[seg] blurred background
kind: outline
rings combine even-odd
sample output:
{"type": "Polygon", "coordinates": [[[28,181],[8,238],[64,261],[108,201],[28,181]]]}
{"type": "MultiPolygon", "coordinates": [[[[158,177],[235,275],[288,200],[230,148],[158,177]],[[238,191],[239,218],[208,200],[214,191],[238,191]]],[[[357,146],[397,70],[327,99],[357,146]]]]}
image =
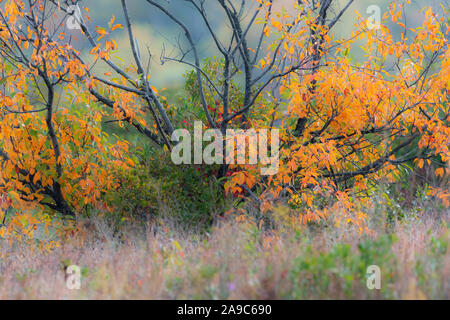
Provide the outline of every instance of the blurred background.
{"type": "MultiPolygon", "coordinates": [[[[180,86],[183,80],[182,74],[189,68],[174,61],[161,65],[161,55],[164,51],[166,56],[176,57],[180,54],[179,45],[185,48],[189,47],[185,42],[184,35],[179,26],[175,24],[159,10],[143,0],[132,0],[127,2],[134,29],[134,33],[139,43],[141,54],[146,62],[151,52],[151,80],[154,85],[172,88],[180,86]]],[[[216,52],[210,36],[200,16],[190,3],[184,0],[158,0],[157,2],[165,6],[190,29],[197,46],[198,51],[202,58],[213,56],[216,52]]],[[[90,25],[91,31],[97,26],[106,27],[112,16],[115,15],[115,22],[125,25],[120,0],[83,0],[80,8],[89,8],[90,25]]],[[[370,5],[378,5],[381,10],[381,16],[385,13],[391,0],[356,0],[343,16],[340,22],[335,26],[334,30],[337,37],[345,36],[349,34],[356,20],[355,11],[360,13],[365,18],[371,15],[365,12],[370,5]]],[[[440,6],[448,7],[449,0],[412,0],[410,5],[405,6],[405,14],[408,27],[415,27],[421,23],[423,14],[423,8],[430,6],[439,11],[440,6]]],[[[230,32],[226,19],[218,3],[214,0],[206,0],[205,5],[208,16],[212,22],[214,30],[223,39],[228,39],[230,32]]],[[[116,56],[120,56],[125,62],[132,57],[126,31],[118,29],[111,36],[117,43],[120,49],[116,56]]],[[[90,48],[78,30],[69,30],[68,32],[73,35],[78,47],[87,53],[90,48]]],[[[280,0],[274,1],[278,9],[292,10],[293,0],[280,0]]],[[[257,4],[253,1],[246,1],[247,11],[252,13],[257,4]]],[[[339,0],[339,6],[343,7],[348,0],[339,0]]],[[[248,19],[251,14],[247,13],[242,19],[248,19]]],[[[258,25],[255,31],[260,29],[258,25]]],[[[86,14],[85,10],[81,11],[86,14]]]]}

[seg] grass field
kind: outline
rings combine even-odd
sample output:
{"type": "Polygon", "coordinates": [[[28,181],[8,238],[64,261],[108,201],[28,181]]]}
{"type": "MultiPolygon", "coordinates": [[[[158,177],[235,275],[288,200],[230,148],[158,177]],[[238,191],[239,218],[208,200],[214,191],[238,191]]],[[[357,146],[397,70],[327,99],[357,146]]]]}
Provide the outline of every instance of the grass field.
{"type": "Polygon", "coordinates": [[[43,254],[28,247],[10,247],[4,241],[0,248],[0,299],[333,299],[450,299],[449,213],[445,211],[434,209],[428,204],[424,204],[425,210],[420,214],[410,212],[394,224],[386,224],[383,212],[373,213],[369,224],[371,231],[369,235],[360,233],[351,227],[336,228],[331,217],[322,225],[278,228],[263,232],[256,224],[249,222],[236,222],[234,218],[225,219],[205,234],[187,233],[167,222],[164,226],[127,230],[115,237],[102,220],[86,223],[83,231],[48,254],[43,254]],[[69,290],[66,285],[65,267],[72,264],[79,265],[81,272],[81,289],[69,290]],[[368,265],[378,265],[381,270],[381,290],[367,288],[367,269],[368,265]]]}

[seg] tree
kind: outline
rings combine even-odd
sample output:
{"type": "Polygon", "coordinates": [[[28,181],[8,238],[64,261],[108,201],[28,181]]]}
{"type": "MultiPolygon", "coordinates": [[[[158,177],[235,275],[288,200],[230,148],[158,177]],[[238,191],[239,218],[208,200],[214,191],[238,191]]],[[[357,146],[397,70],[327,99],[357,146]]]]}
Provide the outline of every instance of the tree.
{"type": "MultiPolygon", "coordinates": [[[[303,207],[302,222],[316,221],[323,217],[322,207],[317,200],[319,194],[332,193],[347,208],[352,208],[350,195],[354,193],[370,197],[370,191],[384,179],[395,181],[400,168],[413,160],[419,167],[437,157],[438,164],[437,175],[448,176],[449,147],[448,64],[449,54],[447,38],[448,26],[444,18],[448,12],[445,8],[441,17],[427,9],[422,26],[416,29],[408,29],[405,21],[399,21],[403,7],[393,0],[378,30],[367,28],[367,22],[362,19],[350,39],[335,40],[324,22],[330,1],[323,1],[318,16],[305,18],[304,23],[314,31],[313,38],[320,40],[308,46],[308,37],[300,35],[290,39],[287,52],[296,55],[298,47],[305,48],[314,55],[313,64],[318,67],[309,72],[302,72],[284,81],[281,90],[289,99],[283,146],[280,150],[282,164],[278,174],[268,179],[259,179],[259,187],[270,200],[281,196],[288,197],[290,204],[303,207]],[[351,60],[348,54],[356,40],[366,40],[364,61],[358,63],[351,60]],[[388,19],[402,28],[399,39],[394,36],[387,26],[388,19]],[[414,144],[419,148],[411,148],[414,144]]],[[[441,191],[440,196],[448,206],[449,194],[441,191]]],[[[231,189],[238,188],[240,181],[232,181],[228,184],[231,189]]],[[[281,27],[282,37],[289,37],[281,27]]],[[[251,176],[254,171],[250,169],[245,175],[251,176]]],[[[273,25],[286,25],[283,20],[273,25]]],[[[254,189],[256,182],[247,186],[254,189]]]]}
{"type": "MultiPolygon", "coordinates": [[[[248,1],[206,1],[183,0],[196,11],[218,53],[218,58],[202,60],[190,28],[167,7],[165,1],[147,0],[147,4],[165,16],[179,28],[187,42],[178,44],[178,56],[161,55],[161,63],[183,63],[193,69],[186,77],[193,107],[199,106],[208,128],[217,128],[225,135],[228,128],[273,129],[277,122],[281,130],[280,168],[277,174],[268,177],[259,175],[259,165],[231,166],[224,163],[217,173],[218,178],[230,176],[224,185],[225,189],[242,197],[251,196],[264,212],[280,197],[301,208],[301,222],[316,221],[324,216],[323,206],[317,203],[319,194],[331,195],[347,208],[352,208],[351,193],[370,195],[372,188],[384,178],[394,180],[399,167],[414,160],[420,166],[433,157],[441,157],[437,175],[448,175],[449,146],[448,109],[449,52],[447,39],[446,8],[441,16],[426,10],[423,26],[415,29],[407,28],[406,21],[400,21],[403,5],[393,0],[378,29],[371,28],[363,18],[349,38],[336,40],[332,29],[354,2],[349,0],[341,8],[338,1],[292,1],[287,9],[278,9],[275,2],[262,0],[248,1]],[[208,10],[219,10],[231,31],[228,35],[218,35],[208,10]],[[357,62],[349,58],[357,41],[365,41],[363,61],[357,62]],[[398,40],[387,26],[388,19],[402,29],[398,40]],[[421,152],[409,150],[416,143],[421,152]]],[[[102,192],[113,187],[115,180],[109,173],[120,167],[132,166],[125,141],[109,146],[100,124],[103,112],[99,105],[106,106],[119,124],[133,127],[157,147],[169,153],[176,142],[170,139],[177,126],[173,116],[173,108],[150,82],[149,61],[143,61],[141,40],[136,38],[127,0],[120,1],[125,27],[111,19],[107,27],[98,26],[92,32],[90,18],[86,15],[76,20],[90,48],[91,59],[84,59],[63,29],[79,1],[35,0],[7,0],[0,12],[1,70],[3,74],[1,100],[2,106],[0,154],[2,158],[1,188],[19,200],[37,202],[70,217],[87,205],[100,205],[102,192]],[[117,44],[112,37],[120,28],[127,32],[133,63],[116,63],[113,58],[117,44]],[[92,67],[100,61],[111,71],[101,75],[92,67]],[[62,107],[58,99],[67,99],[74,107],[62,107]]],[[[448,194],[440,191],[439,196],[448,202],[448,194]]]]}
{"type": "Polygon", "coordinates": [[[47,25],[58,9],[46,1],[6,1],[0,12],[0,71],[2,75],[0,98],[0,154],[1,158],[0,192],[10,194],[16,201],[17,208],[24,208],[34,204],[43,205],[64,215],[74,217],[84,206],[98,204],[101,192],[115,184],[114,180],[108,180],[111,164],[120,165],[128,165],[129,161],[126,157],[127,145],[124,141],[114,146],[107,145],[105,135],[101,130],[100,122],[102,115],[99,108],[95,107],[88,93],[83,93],[80,80],[86,77],[85,65],[74,56],[74,50],[69,43],[63,41],[65,36],[59,33],[59,26],[52,28],[47,25]]]}

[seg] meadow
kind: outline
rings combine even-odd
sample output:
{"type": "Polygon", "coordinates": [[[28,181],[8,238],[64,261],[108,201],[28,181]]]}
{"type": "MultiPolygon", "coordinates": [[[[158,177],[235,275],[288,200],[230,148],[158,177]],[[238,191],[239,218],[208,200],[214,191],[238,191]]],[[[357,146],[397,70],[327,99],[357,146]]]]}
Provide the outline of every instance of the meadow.
{"type": "Polygon", "coordinates": [[[116,235],[104,220],[89,221],[77,235],[46,254],[26,246],[9,247],[3,243],[0,249],[0,299],[449,299],[450,287],[450,213],[430,203],[423,203],[421,210],[405,211],[402,220],[392,224],[386,220],[385,208],[371,209],[370,235],[360,233],[356,227],[336,227],[331,217],[320,226],[296,226],[279,220],[275,228],[269,231],[263,229],[254,222],[231,216],[220,220],[208,232],[201,234],[178,227],[167,218],[164,222],[124,230],[116,235]],[[81,286],[79,290],[68,290],[66,268],[74,263],[81,268],[81,286]],[[371,265],[379,265],[381,272],[381,289],[369,289],[367,282],[369,275],[367,268],[371,265]]]}
{"type": "Polygon", "coordinates": [[[231,0],[114,1],[99,1],[90,8],[89,2],[50,0],[0,0],[0,299],[450,299],[450,104],[449,6],[442,1],[381,1],[377,4],[351,0],[253,1],[231,0]]]}

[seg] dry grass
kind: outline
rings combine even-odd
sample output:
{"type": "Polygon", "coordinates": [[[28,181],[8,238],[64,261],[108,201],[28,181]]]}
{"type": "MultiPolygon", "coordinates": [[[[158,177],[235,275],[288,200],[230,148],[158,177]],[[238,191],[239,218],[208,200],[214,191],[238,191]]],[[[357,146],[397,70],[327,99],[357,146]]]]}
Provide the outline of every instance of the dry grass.
{"type": "Polygon", "coordinates": [[[393,239],[379,227],[376,236],[363,236],[350,228],[345,230],[332,227],[310,229],[306,227],[299,229],[274,233],[263,232],[251,223],[222,222],[207,236],[192,234],[180,235],[179,230],[168,231],[160,228],[156,231],[150,228],[145,232],[126,232],[127,236],[115,238],[103,227],[68,241],[50,253],[44,255],[27,247],[10,248],[6,243],[0,244],[0,299],[323,299],[334,298],[377,299],[381,298],[396,299],[423,298],[450,299],[450,269],[448,213],[424,214],[419,218],[409,218],[392,228],[393,239]],[[80,291],[66,289],[64,265],[75,264],[82,268],[83,277],[80,291]],[[365,272],[367,264],[378,264],[382,271],[382,290],[367,290],[365,272]]]}

